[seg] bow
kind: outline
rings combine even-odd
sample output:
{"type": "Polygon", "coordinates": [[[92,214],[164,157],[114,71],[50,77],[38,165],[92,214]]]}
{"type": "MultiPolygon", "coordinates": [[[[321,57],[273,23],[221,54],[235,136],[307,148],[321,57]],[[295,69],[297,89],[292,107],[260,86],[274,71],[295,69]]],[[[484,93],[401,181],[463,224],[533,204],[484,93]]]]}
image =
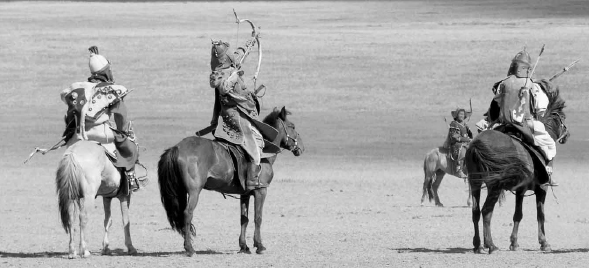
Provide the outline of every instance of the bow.
{"type": "Polygon", "coordinates": [[[245,22],[249,23],[252,29],[252,39],[248,40],[246,44],[244,55],[240,60],[237,66],[240,70],[242,63],[247,56],[250,52],[252,50],[253,46],[257,44],[258,54],[258,62],[256,70],[253,77],[254,87],[254,91],[256,88],[256,83],[259,72],[261,67],[262,57],[262,49],[261,44],[259,40],[259,30],[251,20],[247,19],[239,19],[239,18],[234,9],[233,10],[236,20],[237,25],[238,23],[238,28],[240,23],[245,22]]]}

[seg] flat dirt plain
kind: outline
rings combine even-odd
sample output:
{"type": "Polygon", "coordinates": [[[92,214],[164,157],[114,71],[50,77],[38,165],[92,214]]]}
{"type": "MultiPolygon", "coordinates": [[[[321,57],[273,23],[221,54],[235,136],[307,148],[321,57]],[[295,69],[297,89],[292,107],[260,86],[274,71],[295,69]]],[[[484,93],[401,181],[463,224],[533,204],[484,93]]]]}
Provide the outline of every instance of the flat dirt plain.
{"type": "MultiPolygon", "coordinates": [[[[227,267],[385,267],[586,267],[589,256],[589,216],[587,196],[589,189],[589,137],[587,75],[589,71],[589,6],[583,1],[501,1],[281,2],[133,3],[9,2],[0,4],[0,144],[0,267],[227,267]],[[505,77],[511,58],[526,45],[535,60],[542,44],[547,44],[535,77],[547,77],[580,57],[578,65],[557,80],[567,104],[567,125],[573,134],[566,145],[559,146],[554,176],[562,185],[548,195],[546,232],[553,251],[539,252],[534,197],[524,200],[524,219],[520,227],[520,252],[508,251],[515,197],[508,193],[506,203],[495,210],[493,221],[494,240],[502,250],[492,255],[473,255],[471,211],[466,205],[467,189],[463,181],[449,175],[439,189],[444,208],[420,203],[423,178],[422,164],[425,153],[443,142],[447,131],[442,117],[450,118],[450,111],[472,99],[474,113],[470,126],[481,118],[492,96],[491,84],[505,77]],[[162,151],[207,125],[212,114],[213,92],[208,86],[210,38],[228,40],[235,48],[236,30],[232,8],[243,18],[249,18],[262,27],[264,56],[259,80],[269,88],[263,100],[263,115],[276,106],[287,106],[307,148],[301,158],[285,152],[275,164],[276,175],[267,196],[262,233],[267,252],[263,255],[238,255],[239,202],[215,192],[203,191],[193,221],[196,227],[195,249],[200,253],[191,258],[185,256],[181,236],[171,231],[159,199],[156,164],[162,151]],[[87,79],[87,48],[93,44],[112,62],[116,81],[134,91],[126,98],[141,146],[145,148],[140,159],[149,169],[150,186],[133,195],[131,214],[133,240],[140,254],[126,257],[117,200],[113,204],[114,221],[110,237],[114,256],[100,256],[103,227],[102,203],[99,197],[90,213],[88,240],[92,256],[87,259],[66,260],[68,239],[59,222],[54,182],[56,166],[64,150],[33,158],[26,166],[23,161],[35,146],[50,146],[61,137],[65,108],[58,93],[73,82],[87,79]]],[[[240,26],[240,44],[249,36],[249,25],[240,26]]],[[[252,54],[248,66],[251,75],[257,54],[252,54]]],[[[253,223],[249,223],[248,242],[252,246],[253,223]]]]}

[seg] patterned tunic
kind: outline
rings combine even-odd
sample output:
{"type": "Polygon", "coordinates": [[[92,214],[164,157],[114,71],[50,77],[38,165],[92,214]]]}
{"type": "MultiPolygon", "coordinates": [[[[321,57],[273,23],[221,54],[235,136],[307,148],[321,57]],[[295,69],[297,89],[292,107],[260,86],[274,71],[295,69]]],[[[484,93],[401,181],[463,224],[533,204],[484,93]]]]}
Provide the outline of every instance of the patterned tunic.
{"type": "Polygon", "coordinates": [[[264,140],[261,134],[266,134],[271,141],[275,138],[277,131],[259,120],[258,109],[258,105],[254,95],[251,91],[246,88],[244,83],[240,76],[235,73],[219,86],[215,89],[216,99],[212,123],[216,128],[213,134],[216,138],[225,140],[233,144],[241,145],[256,164],[260,164],[260,158],[264,144],[264,140]],[[272,133],[267,134],[267,131],[258,131],[261,126],[265,130],[270,129],[272,133]]]}

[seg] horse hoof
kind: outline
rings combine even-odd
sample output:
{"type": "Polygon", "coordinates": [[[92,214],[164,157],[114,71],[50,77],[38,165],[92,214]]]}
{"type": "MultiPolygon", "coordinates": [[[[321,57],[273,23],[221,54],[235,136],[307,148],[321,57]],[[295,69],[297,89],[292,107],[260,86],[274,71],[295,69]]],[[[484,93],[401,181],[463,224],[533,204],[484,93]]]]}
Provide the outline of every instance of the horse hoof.
{"type": "Polygon", "coordinates": [[[134,256],[138,254],[137,250],[133,247],[131,248],[129,248],[128,251],[128,255],[134,256]]]}
{"type": "Polygon", "coordinates": [[[484,254],[485,252],[483,248],[481,247],[477,247],[479,248],[474,248],[473,250],[475,254],[484,254]]]}
{"type": "Polygon", "coordinates": [[[439,207],[443,207],[445,206],[441,203],[437,203],[436,206],[439,207]]]}
{"type": "Polygon", "coordinates": [[[75,253],[72,253],[68,254],[68,259],[75,259],[77,257],[77,253],[73,252],[75,253]]]}
{"type": "Polygon", "coordinates": [[[83,258],[87,258],[91,256],[90,252],[87,250],[85,250],[83,254],[80,256],[83,258]]]}
{"type": "Polygon", "coordinates": [[[241,250],[237,253],[240,254],[251,254],[251,252],[249,248],[250,247],[248,247],[240,249],[241,250]]]}
{"type": "Polygon", "coordinates": [[[490,248],[489,246],[489,254],[495,253],[494,252],[499,250],[499,248],[495,246],[491,246],[490,248]]]}
{"type": "Polygon", "coordinates": [[[110,249],[106,248],[104,248],[101,253],[101,255],[111,255],[111,253],[110,249]]]}
{"type": "Polygon", "coordinates": [[[551,250],[550,244],[549,246],[548,244],[546,245],[541,246],[541,251],[548,252],[552,251],[551,250]]]}
{"type": "Polygon", "coordinates": [[[191,257],[194,256],[195,252],[196,251],[187,251],[186,255],[187,253],[187,257],[191,257]]]}
{"type": "Polygon", "coordinates": [[[517,245],[510,245],[510,250],[513,251],[518,251],[519,250],[519,246],[517,245]]]}
{"type": "Polygon", "coordinates": [[[266,250],[267,249],[263,246],[261,246],[257,248],[256,253],[259,254],[263,254],[266,250]]]}

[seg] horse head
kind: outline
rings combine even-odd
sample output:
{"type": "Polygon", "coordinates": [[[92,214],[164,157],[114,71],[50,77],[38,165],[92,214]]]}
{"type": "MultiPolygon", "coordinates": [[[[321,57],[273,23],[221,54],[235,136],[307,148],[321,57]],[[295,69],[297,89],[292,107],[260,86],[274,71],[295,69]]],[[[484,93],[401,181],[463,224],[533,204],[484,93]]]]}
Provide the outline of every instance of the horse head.
{"type": "Polygon", "coordinates": [[[555,140],[561,144],[565,144],[570,136],[570,131],[569,133],[568,129],[565,124],[565,119],[566,119],[564,115],[558,117],[560,123],[558,129],[560,130],[556,131],[560,134],[558,134],[558,138],[555,140]]]}
{"type": "Polygon", "coordinates": [[[545,84],[545,87],[549,90],[546,90],[549,100],[549,104],[546,110],[544,116],[539,120],[545,124],[547,130],[551,136],[554,140],[561,144],[565,144],[570,136],[570,133],[565,123],[566,119],[566,114],[564,113],[565,103],[564,99],[560,97],[558,88],[550,84],[545,84]]]}
{"type": "Polygon", "coordinates": [[[278,135],[274,141],[278,146],[282,148],[290,151],[296,156],[300,156],[305,150],[302,138],[295,129],[295,124],[288,119],[288,115],[292,114],[289,111],[288,112],[284,106],[280,109],[276,108],[264,119],[264,122],[272,126],[278,130],[278,135]]]}

